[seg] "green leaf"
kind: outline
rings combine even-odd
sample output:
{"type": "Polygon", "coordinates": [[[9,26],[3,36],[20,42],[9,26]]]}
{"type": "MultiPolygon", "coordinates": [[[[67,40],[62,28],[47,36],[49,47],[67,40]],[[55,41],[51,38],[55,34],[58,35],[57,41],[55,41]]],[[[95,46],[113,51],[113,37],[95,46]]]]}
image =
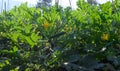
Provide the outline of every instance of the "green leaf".
{"type": "Polygon", "coordinates": [[[7,60],[5,60],[5,62],[7,65],[11,63],[7,60]]]}
{"type": "Polygon", "coordinates": [[[25,37],[26,42],[31,45],[32,48],[35,44],[36,43],[32,41],[30,37],[25,37]]]}
{"type": "Polygon", "coordinates": [[[26,34],[30,33],[32,28],[32,24],[27,24],[29,25],[25,25],[25,32],[26,34]]]}
{"type": "Polygon", "coordinates": [[[32,32],[31,36],[30,36],[33,42],[37,42],[39,38],[39,36],[37,34],[33,33],[32,32]]]}
{"type": "Polygon", "coordinates": [[[10,35],[11,37],[10,38],[15,42],[17,42],[19,35],[19,33],[11,33],[10,35]]]}
{"type": "Polygon", "coordinates": [[[14,52],[18,51],[18,48],[15,46],[14,45],[13,50],[14,52]]]}

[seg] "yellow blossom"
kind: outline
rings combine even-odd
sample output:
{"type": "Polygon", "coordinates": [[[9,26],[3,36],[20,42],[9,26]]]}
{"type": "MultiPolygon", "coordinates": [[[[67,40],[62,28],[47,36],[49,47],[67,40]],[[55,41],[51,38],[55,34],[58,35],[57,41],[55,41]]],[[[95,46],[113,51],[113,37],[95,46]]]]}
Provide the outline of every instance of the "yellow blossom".
{"type": "Polygon", "coordinates": [[[107,41],[109,39],[109,35],[107,34],[103,34],[102,36],[102,40],[107,41]]]}
{"type": "Polygon", "coordinates": [[[50,27],[48,26],[50,26],[48,22],[45,22],[43,25],[46,30],[50,27]]]}

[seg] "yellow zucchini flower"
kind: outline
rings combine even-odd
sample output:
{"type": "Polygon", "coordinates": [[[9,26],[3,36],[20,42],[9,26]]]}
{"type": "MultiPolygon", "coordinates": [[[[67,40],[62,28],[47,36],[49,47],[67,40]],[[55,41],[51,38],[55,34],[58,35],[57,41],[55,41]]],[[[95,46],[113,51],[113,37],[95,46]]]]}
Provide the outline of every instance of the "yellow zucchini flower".
{"type": "Polygon", "coordinates": [[[47,22],[46,21],[43,25],[43,27],[47,30],[49,28],[50,24],[47,22]]]}
{"type": "Polygon", "coordinates": [[[103,34],[102,36],[102,40],[107,41],[109,40],[109,35],[107,34],[103,34]]]}

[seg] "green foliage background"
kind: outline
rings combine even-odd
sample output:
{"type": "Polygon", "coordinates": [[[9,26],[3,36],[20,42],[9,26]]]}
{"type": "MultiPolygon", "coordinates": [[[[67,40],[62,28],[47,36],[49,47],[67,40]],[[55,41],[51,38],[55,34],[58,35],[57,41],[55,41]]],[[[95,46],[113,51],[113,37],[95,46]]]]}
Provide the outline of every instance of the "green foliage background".
{"type": "Polygon", "coordinates": [[[76,3],[78,4],[78,8],[77,10],[73,10],[69,7],[68,7],[64,9],[61,7],[56,5],[49,8],[50,9],[42,8],[43,9],[38,8],[30,7],[32,8],[27,7],[27,4],[23,4],[19,7],[15,7],[11,10],[6,12],[2,12],[0,16],[0,70],[3,71],[95,71],[99,70],[103,71],[112,70],[120,70],[120,7],[120,2],[117,0],[112,3],[108,2],[104,4],[96,5],[91,5],[81,0],[80,0],[76,3]],[[108,36],[106,40],[102,38],[104,33],[108,36]],[[45,25],[44,23],[48,25],[47,30],[45,25]],[[107,67],[110,66],[112,67],[107,67]]]}

